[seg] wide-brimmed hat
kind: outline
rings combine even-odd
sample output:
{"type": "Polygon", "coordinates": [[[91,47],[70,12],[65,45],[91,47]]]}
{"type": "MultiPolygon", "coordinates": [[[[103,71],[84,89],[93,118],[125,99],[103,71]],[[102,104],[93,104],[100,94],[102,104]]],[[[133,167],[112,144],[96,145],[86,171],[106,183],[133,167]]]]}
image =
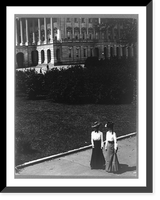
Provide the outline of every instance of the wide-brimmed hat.
{"type": "Polygon", "coordinates": [[[114,123],[110,121],[106,123],[105,126],[106,127],[108,128],[113,127],[114,123]]]}
{"type": "Polygon", "coordinates": [[[102,124],[101,123],[97,121],[96,122],[95,121],[91,127],[93,128],[98,127],[102,124]]]}

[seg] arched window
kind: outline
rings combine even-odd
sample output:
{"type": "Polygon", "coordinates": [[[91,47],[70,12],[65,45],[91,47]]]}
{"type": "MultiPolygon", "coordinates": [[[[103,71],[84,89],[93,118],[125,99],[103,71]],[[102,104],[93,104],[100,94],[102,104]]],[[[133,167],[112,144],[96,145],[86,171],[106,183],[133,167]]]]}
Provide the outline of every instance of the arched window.
{"type": "Polygon", "coordinates": [[[82,33],[82,39],[86,39],[86,32],[84,30],[82,33]]]}
{"type": "Polygon", "coordinates": [[[35,50],[31,52],[31,57],[33,67],[34,66],[38,65],[38,52],[39,51],[35,50]]]}
{"type": "Polygon", "coordinates": [[[101,38],[102,39],[106,38],[105,37],[104,31],[103,33],[102,31],[101,38]]]}
{"type": "Polygon", "coordinates": [[[16,54],[17,66],[17,68],[23,68],[24,66],[24,54],[21,52],[20,52],[16,54]]]}
{"type": "Polygon", "coordinates": [[[93,57],[93,49],[91,47],[90,52],[90,57],[93,57]]]}
{"type": "Polygon", "coordinates": [[[99,35],[97,31],[96,34],[96,39],[99,39],[99,35]]]}
{"type": "Polygon", "coordinates": [[[44,63],[44,57],[45,59],[44,54],[44,50],[42,50],[41,53],[41,63],[44,63]]]}
{"type": "Polygon", "coordinates": [[[87,56],[86,53],[86,48],[84,48],[83,51],[83,56],[86,57],[87,56]]]}
{"type": "Polygon", "coordinates": [[[79,55],[79,48],[76,48],[76,56],[78,59],[79,55]]]}
{"type": "Polygon", "coordinates": [[[51,50],[49,48],[47,51],[47,58],[49,64],[51,60],[51,50]]]}
{"type": "Polygon", "coordinates": [[[119,47],[116,47],[117,55],[118,58],[120,56],[119,47]]]}
{"type": "Polygon", "coordinates": [[[98,59],[99,57],[99,50],[97,46],[95,49],[95,55],[98,59]]]}
{"type": "Polygon", "coordinates": [[[114,48],[112,47],[110,47],[110,57],[113,57],[114,55],[114,48]]]}
{"type": "Polygon", "coordinates": [[[67,32],[67,38],[70,39],[71,39],[72,35],[72,33],[69,29],[67,32]]]}
{"type": "Polygon", "coordinates": [[[126,47],[124,47],[126,46],[122,47],[122,55],[123,57],[126,56],[126,47]]]}
{"type": "Polygon", "coordinates": [[[69,48],[69,58],[73,57],[70,55],[72,55],[71,52],[71,48],[69,48]]]}
{"type": "Polygon", "coordinates": [[[60,49],[57,49],[56,52],[56,56],[58,62],[60,59],[60,49]]]}
{"type": "Polygon", "coordinates": [[[107,57],[107,49],[108,48],[104,47],[104,54],[105,60],[107,57]]]}

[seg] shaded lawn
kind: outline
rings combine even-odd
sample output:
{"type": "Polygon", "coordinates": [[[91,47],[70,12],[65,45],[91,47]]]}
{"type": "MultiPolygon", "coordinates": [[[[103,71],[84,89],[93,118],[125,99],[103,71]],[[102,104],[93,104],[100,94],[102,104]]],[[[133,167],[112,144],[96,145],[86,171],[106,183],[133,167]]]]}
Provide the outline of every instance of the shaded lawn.
{"type": "Polygon", "coordinates": [[[29,161],[51,155],[67,151],[73,149],[88,145],[90,144],[91,127],[91,123],[99,119],[104,125],[100,127],[104,134],[104,140],[105,138],[105,132],[104,123],[110,120],[116,123],[114,129],[118,136],[126,134],[132,132],[136,131],[137,116],[136,115],[137,113],[136,106],[131,104],[125,105],[70,105],[58,104],[45,100],[38,100],[34,101],[23,98],[16,98],[15,113],[15,164],[17,165],[29,161]]]}

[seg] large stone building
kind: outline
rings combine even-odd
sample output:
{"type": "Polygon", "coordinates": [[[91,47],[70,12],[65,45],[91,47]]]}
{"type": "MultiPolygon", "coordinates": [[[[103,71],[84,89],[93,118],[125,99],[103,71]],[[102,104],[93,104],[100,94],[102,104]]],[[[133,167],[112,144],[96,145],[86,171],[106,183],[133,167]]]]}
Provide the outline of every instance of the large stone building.
{"type": "Polygon", "coordinates": [[[119,18],[115,19],[107,18],[56,18],[51,17],[27,18],[17,16],[15,20],[16,49],[15,50],[16,55],[15,59],[16,63],[16,68],[23,68],[37,66],[41,67],[46,66],[52,67],[59,65],[66,65],[83,64],[87,57],[97,56],[99,59],[104,58],[109,59],[112,57],[117,56],[119,59],[123,56],[127,57],[130,56],[134,56],[135,50],[134,45],[128,42],[126,37],[127,25],[128,21],[131,25],[135,19],[123,19],[119,18]]]}

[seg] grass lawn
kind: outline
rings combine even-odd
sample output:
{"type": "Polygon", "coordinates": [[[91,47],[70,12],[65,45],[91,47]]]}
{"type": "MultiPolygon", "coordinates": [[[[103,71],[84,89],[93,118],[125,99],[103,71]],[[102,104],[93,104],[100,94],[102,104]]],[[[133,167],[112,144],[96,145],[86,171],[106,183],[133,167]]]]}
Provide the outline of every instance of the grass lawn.
{"type": "Polygon", "coordinates": [[[137,128],[137,111],[136,106],[131,104],[125,105],[70,105],[58,104],[45,100],[38,100],[34,101],[16,97],[15,114],[15,164],[17,165],[29,161],[47,156],[52,155],[63,152],[80,147],[85,146],[90,144],[91,127],[91,123],[99,119],[103,124],[101,128],[104,134],[104,140],[105,138],[105,134],[104,123],[111,120],[115,123],[115,131],[117,134],[117,136],[123,135],[131,132],[135,132],[137,128]]]}

